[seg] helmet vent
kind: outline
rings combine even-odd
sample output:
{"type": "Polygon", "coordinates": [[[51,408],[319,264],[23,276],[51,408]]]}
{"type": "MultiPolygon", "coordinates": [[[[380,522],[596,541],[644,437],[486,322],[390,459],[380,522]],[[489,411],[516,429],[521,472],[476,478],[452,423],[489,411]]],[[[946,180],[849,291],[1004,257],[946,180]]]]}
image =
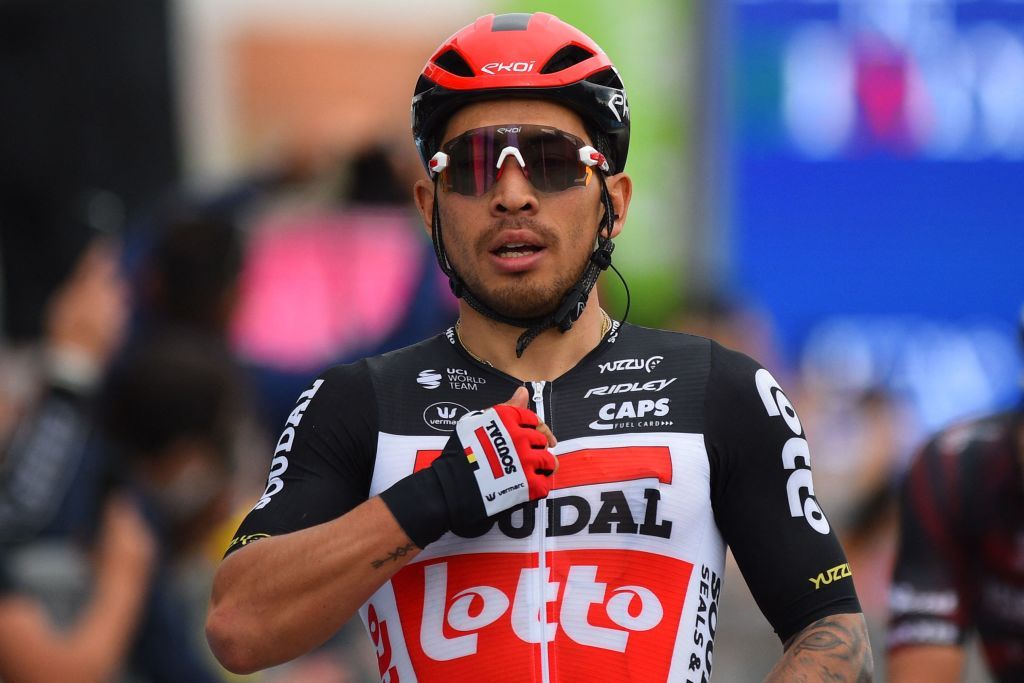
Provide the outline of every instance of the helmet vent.
{"type": "Polygon", "coordinates": [[[543,67],[539,72],[543,74],[548,74],[558,72],[568,68],[588,59],[593,56],[593,53],[577,45],[567,45],[554,54],[543,67]]]}
{"type": "Polygon", "coordinates": [[[625,88],[617,72],[613,68],[609,68],[591,75],[585,81],[603,86],[621,90],[625,88]]]}
{"type": "Polygon", "coordinates": [[[449,72],[455,75],[466,77],[473,77],[474,73],[471,67],[460,54],[453,49],[448,49],[434,60],[436,65],[449,72]]]}
{"type": "Polygon", "coordinates": [[[495,16],[491,28],[491,32],[502,31],[524,31],[528,29],[528,26],[532,13],[510,13],[495,16]]]}

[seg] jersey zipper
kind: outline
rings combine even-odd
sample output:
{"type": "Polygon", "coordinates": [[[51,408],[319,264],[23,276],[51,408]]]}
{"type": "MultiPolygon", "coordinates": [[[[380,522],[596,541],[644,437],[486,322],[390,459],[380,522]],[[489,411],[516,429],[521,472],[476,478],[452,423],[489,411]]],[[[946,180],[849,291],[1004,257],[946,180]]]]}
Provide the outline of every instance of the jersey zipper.
{"type": "MultiPolygon", "coordinates": [[[[546,562],[546,537],[547,501],[544,497],[538,500],[536,516],[535,532],[538,536],[539,547],[538,568],[540,606],[539,610],[540,632],[540,648],[542,683],[550,683],[548,642],[547,603],[547,586],[548,582],[546,562]]],[[[544,381],[531,381],[533,392],[532,398],[534,405],[534,411],[542,423],[546,420],[543,397],[544,381]]]]}

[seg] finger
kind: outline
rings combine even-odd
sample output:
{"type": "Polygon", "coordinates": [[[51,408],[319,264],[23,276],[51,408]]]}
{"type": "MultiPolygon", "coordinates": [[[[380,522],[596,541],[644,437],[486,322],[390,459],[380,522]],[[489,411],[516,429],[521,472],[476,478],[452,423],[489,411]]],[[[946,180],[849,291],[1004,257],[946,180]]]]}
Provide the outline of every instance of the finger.
{"type": "Polygon", "coordinates": [[[547,443],[547,447],[553,447],[557,445],[557,440],[550,428],[545,423],[541,422],[536,427],[537,431],[544,435],[547,443]]]}
{"type": "Polygon", "coordinates": [[[529,393],[525,387],[519,386],[515,391],[510,399],[503,404],[520,408],[527,408],[529,404],[529,393]]]}
{"type": "Polygon", "coordinates": [[[523,431],[523,433],[530,447],[538,450],[547,448],[547,437],[541,432],[534,430],[523,431]]]}
{"type": "Polygon", "coordinates": [[[497,412],[502,413],[503,418],[509,422],[516,424],[520,427],[533,429],[536,428],[539,422],[539,418],[530,408],[515,406],[507,406],[497,412]]]}
{"type": "Polygon", "coordinates": [[[538,459],[538,463],[535,471],[546,476],[552,476],[558,471],[559,465],[558,459],[550,453],[545,453],[538,459]]]}

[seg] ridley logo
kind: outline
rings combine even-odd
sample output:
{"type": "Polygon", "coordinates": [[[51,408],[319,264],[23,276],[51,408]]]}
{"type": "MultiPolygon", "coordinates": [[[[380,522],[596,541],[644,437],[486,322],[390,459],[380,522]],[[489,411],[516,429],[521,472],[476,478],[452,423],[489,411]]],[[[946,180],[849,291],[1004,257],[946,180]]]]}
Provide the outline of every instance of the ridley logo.
{"type": "Polygon", "coordinates": [[[536,61],[528,62],[514,62],[508,63],[498,62],[494,62],[484,65],[481,69],[482,72],[489,75],[495,75],[502,72],[517,73],[521,73],[532,72],[536,61]]]}
{"type": "Polygon", "coordinates": [[[602,375],[605,372],[613,372],[625,370],[644,370],[649,373],[660,365],[663,360],[663,356],[658,355],[645,359],[637,358],[625,359],[603,363],[599,364],[599,371],[602,375]]]}
{"type": "Polygon", "coordinates": [[[468,409],[461,405],[453,402],[439,402],[430,405],[424,410],[423,417],[425,423],[430,427],[438,431],[447,432],[453,431],[458,420],[468,412],[468,409]]]}
{"type": "Polygon", "coordinates": [[[686,593],[674,588],[688,584],[693,565],[674,558],[638,551],[606,550],[567,550],[549,552],[550,563],[543,571],[535,566],[530,553],[495,553],[462,555],[406,566],[392,581],[413,668],[426,680],[456,680],[472,678],[484,662],[502,661],[502,680],[532,680],[536,647],[546,641],[561,655],[551,663],[552,680],[584,680],[584,669],[604,671],[606,680],[665,680],[686,593]],[[646,584],[651,576],[658,576],[658,582],[646,584]]]}
{"type": "Polygon", "coordinates": [[[623,393],[630,393],[643,391],[656,392],[662,391],[674,382],[676,378],[661,380],[654,380],[641,384],[637,382],[627,383],[596,387],[589,389],[583,398],[588,398],[593,395],[602,396],[623,393]]]}
{"type": "Polygon", "coordinates": [[[437,389],[440,385],[442,376],[433,369],[427,369],[419,373],[416,382],[427,389],[437,389]]]}

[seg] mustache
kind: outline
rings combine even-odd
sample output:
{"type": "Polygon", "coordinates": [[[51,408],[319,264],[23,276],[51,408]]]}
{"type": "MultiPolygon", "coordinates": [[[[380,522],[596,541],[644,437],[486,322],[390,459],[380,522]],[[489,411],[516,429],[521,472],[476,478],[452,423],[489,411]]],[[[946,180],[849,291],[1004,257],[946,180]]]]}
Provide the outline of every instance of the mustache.
{"type": "Polygon", "coordinates": [[[534,233],[546,245],[551,246],[557,244],[559,240],[557,231],[543,223],[528,216],[516,216],[493,220],[488,227],[476,240],[476,247],[480,250],[486,250],[500,233],[507,230],[522,230],[534,233]]]}

